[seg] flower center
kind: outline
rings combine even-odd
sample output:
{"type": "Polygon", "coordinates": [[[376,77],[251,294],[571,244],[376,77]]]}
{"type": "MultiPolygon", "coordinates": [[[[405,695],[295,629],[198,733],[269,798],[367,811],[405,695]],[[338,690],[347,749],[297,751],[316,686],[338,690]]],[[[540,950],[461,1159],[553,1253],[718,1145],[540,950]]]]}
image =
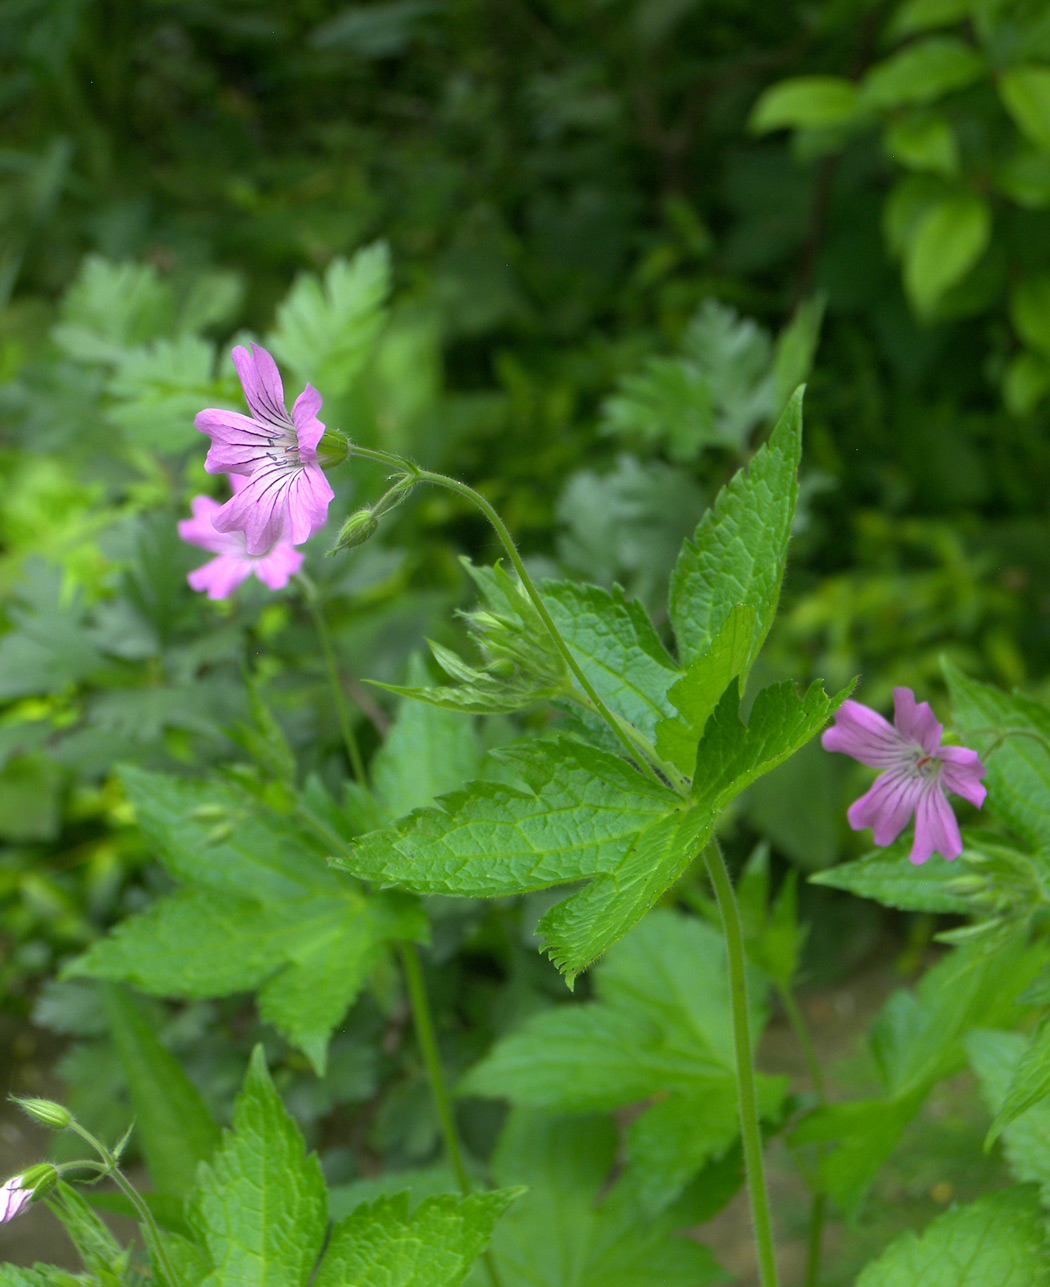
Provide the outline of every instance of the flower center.
{"type": "Polygon", "coordinates": [[[915,746],[912,752],[914,770],[919,776],[928,781],[935,780],[940,774],[942,767],[942,763],[938,755],[929,753],[920,746],[915,746]]]}

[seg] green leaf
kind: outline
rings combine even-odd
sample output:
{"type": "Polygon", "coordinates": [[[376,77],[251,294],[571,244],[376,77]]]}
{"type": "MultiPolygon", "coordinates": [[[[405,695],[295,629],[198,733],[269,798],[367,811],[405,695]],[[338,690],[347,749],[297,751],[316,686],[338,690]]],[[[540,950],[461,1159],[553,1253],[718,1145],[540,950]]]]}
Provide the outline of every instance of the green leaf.
{"type": "Polygon", "coordinates": [[[801,698],[791,680],[772,685],[758,691],[746,727],[739,717],[738,680],[734,680],[707,722],[698,748],[692,788],[693,799],[703,808],[717,814],[752,782],[784,761],[819,731],[848,696],[852,685],[831,699],[816,680],[801,698]]]}
{"type": "Polygon", "coordinates": [[[628,601],[618,586],[610,593],[600,588],[561,581],[544,581],[541,591],[554,622],[593,686],[607,706],[652,742],[658,722],[672,714],[667,691],[680,673],[659,638],[644,608],[636,601],[628,601]]]}
{"type": "Polygon", "coordinates": [[[219,1141],[219,1130],[201,1096],[170,1052],[158,1041],[155,1032],[140,1011],[132,996],[123,988],[112,986],[105,988],[106,1008],[112,1037],[134,1107],[137,1136],[146,1157],[154,1187],[159,1193],[185,1197],[194,1185],[198,1165],[210,1157],[219,1141]]]}
{"type": "Polygon", "coordinates": [[[447,1194],[427,1198],[409,1215],[409,1194],[403,1193],[361,1207],[334,1227],[313,1287],[458,1287],[488,1243],[498,1220],[524,1189],[509,1188],[465,1197],[447,1194]]]}
{"type": "Polygon", "coordinates": [[[688,666],[695,657],[709,648],[737,603],[753,608],[758,623],[751,649],[751,660],[756,656],[771,625],[777,605],[797,493],[797,472],[801,449],[801,389],[789,403],[768,442],[755,455],[747,469],[737,473],[721,492],[698,526],[693,538],[684,544],[672,576],[669,608],[682,664],[688,666]]]}
{"type": "Polygon", "coordinates": [[[893,15],[890,28],[893,34],[903,36],[922,30],[951,25],[969,18],[973,5],[972,0],[907,0],[893,15]]]}
{"type": "Polygon", "coordinates": [[[170,335],[175,316],[175,300],[170,284],[162,281],[155,266],[130,263],[112,263],[98,255],[88,255],[83,261],[77,278],[64,293],[60,309],[61,321],[52,331],[52,337],[65,352],[81,362],[117,364],[125,355],[127,350],[170,335]]]}
{"type": "Polygon", "coordinates": [[[260,810],[255,801],[231,787],[180,780],[128,767],[121,773],[140,826],[171,873],[186,885],[140,914],[126,919],[67,968],[67,973],[125,981],[148,993],[190,998],[219,996],[258,989],[260,1013],[308,1056],[320,1074],[324,1068],[328,1039],[391,941],[424,936],[426,927],[420,908],[395,896],[367,897],[327,867],[325,846],[293,820],[260,810]],[[212,835],[218,817],[221,840],[212,835]]]}
{"type": "Polygon", "coordinates": [[[1003,397],[1008,410],[1015,416],[1024,417],[1030,415],[1050,391],[1050,361],[1033,352],[1018,353],[1008,364],[1003,378],[1003,397]]]}
{"type": "Polygon", "coordinates": [[[261,1046],[256,1048],[235,1107],[232,1132],[223,1132],[223,1143],[211,1162],[204,1165],[188,1211],[189,1224],[201,1246],[207,1250],[213,1268],[201,1287],[305,1287],[324,1245],[326,1222],[326,1198],[324,1181],[315,1155],[306,1156],[302,1135],[284,1109],[270,1079],[261,1046]]]}
{"type": "Polygon", "coordinates": [[[1032,65],[1008,68],[999,75],[997,83],[1000,96],[1007,110],[1022,133],[1038,148],[1045,152],[1050,152],[1050,67],[1032,65]]]}
{"type": "Polygon", "coordinates": [[[691,774],[695,767],[697,745],[709,719],[731,683],[743,674],[751,659],[756,617],[754,609],[743,604],[733,606],[718,633],[707,649],[694,657],[685,673],[668,692],[668,697],[680,717],[660,721],[656,728],[656,744],[659,754],[674,764],[684,773],[691,774]]]}
{"type": "Polygon", "coordinates": [[[879,110],[909,104],[931,103],[950,93],[967,87],[987,74],[987,64],[981,54],[969,44],[955,36],[931,36],[908,45],[870,69],[865,77],[860,90],[860,100],[865,107],[879,110]]]}
{"type": "Polygon", "coordinates": [[[915,222],[904,249],[904,284],[912,304],[921,315],[929,314],[943,294],[962,279],[984,253],[990,241],[992,225],[990,209],[986,200],[971,193],[959,192],[932,202],[915,222]]]}
{"type": "Polygon", "coordinates": [[[971,906],[965,897],[952,891],[960,872],[957,867],[943,862],[928,863],[917,869],[908,860],[907,855],[911,845],[910,837],[871,853],[855,861],[811,875],[810,882],[847,891],[859,897],[875,899],[886,906],[913,911],[965,914],[971,906]]]}
{"type": "Polygon", "coordinates": [[[695,364],[681,359],[656,356],[649,359],[641,371],[621,377],[617,392],[602,405],[602,431],[612,436],[633,438],[665,445],[673,461],[691,461],[701,448],[720,442],[716,431],[712,391],[703,373],[695,364]]]}
{"type": "Polygon", "coordinates": [[[1012,1079],[999,1106],[987,1136],[986,1147],[1013,1121],[1036,1104],[1045,1104],[1050,1095],[1050,1023],[1045,1020],[1038,1029],[1031,1035],[1015,1069],[1012,1079]]]}
{"type": "MultiPolygon", "coordinates": [[[[642,1283],[659,1283],[661,1287],[698,1287],[725,1278],[709,1251],[691,1239],[674,1235],[684,1222],[670,1212],[654,1216],[638,1209],[631,1195],[618,1186],[610,1193],[602,1193],[615,1160],[616,1132],[610,1120],[579,1117],[560,1118],[518,1110],[511,1112],[492,1161],[497,1182],[520,1181],[529,1188],[496,1229],[492,1246],[503,1287],[637,1287],[642,1283]]],[[[488,1281],[476,1273],[470,1280],[473,1287],[488,1281]]]]}
{"type": "Polygon", "coordinates": [[[796,389],[805,382],[811,372],[820,337],[826,305],[826,296],[820,294],[800,302],[788,324],[777,338],[774,365],[776,411],[785,406],[796,389]]]}
{"type": "MultiPolygon", "coordinates": [[[[715,410],[715,428],[718,443],[742,452],[752,431],[781,410],[774,373],[774,353],[768,333],[751,318],[740,317],[734,309],[712,298],[704,302],[688,325],[682,341],[683,354],[701,372],[710,390],[715,410]]],[[[794,384],[788,393],[796,391],[794,384]]]]}
{"type": "MultiPolygon", "coordinates": [[[[970,1063],[979,1081],[981,1094],[991,1113],[997,1118],[1002,1110],[1028,1048],[1028,1039],[1023,1033],[985,1029],[969,1033],[965,1044],[970,1063]]],[[[1012,1120],[1003,1124],[1000,1133],[1004,1151],[1012,1177],[1020,1182],[1033,1181],[1040,1185],[1043,1204],[1050,1202],[1050,1152],[1047,1148],[1047,1140],[1050,1136],[1050,1104],[1042,1100],[1031,1105],[1012,1120]]]]}
{"type": "Polygon", "coordinates": [[[1050,1281],[1050,1268],[1046,1256],[1044,1217],[1032,1188],[1003,1189],[987,1194],[967,1205],[954,1207],[936,1218],[921,1235],[908,1231],[896,1239],[857,1278],[856,1287],[947,1287],[1045,1287],[1050,1281]]]}
{"type": "Polygon", "coordinates": [[[1023,734],[1007,736],[985,760],[987,772],[984,781],[990,795],[985,806],[1033,849],[1050,850],[1050,759],[1044,742],[1050,737],[1050,711],[1043,705],[1018,694],[1011,697],[997,689],[969,679],[948,662],[943,667],[951,696],[954,719],[963,742],[982,752],[997,739],[994,733],[975,731],[987,729],[1021,729],[1023,734]]]}
{"type": "Polygon", "coordinates": [[[385,305],[390,288],[390,254],[385,243],[379,242],[359,250],[349,262],[339,256],[328,265],[322,284],[314,274],[300,274],[284,302],[277,308],[277,328],[266,342],[280,362],[286,364],[299,380],[310,382],[328,397],[340,397],[348,392],[372,352],[386,317],[385,305]]]}
{"type": "Polygon", "coordinates": [[[943,116],[922,114],[902,117],[888,123],[883,136],[883,145],[887,154],[898,163],[910,169],[931,172],[948,176],[956,175],[959,168],[959,154],[957,141],[951,123],[943,116]]]}
{"type": "Polygon", "coordinates": [[[103,1284],[115,1283],[121,1279],[127,1266],[128,1253],[115,1238],[101,1218],[92,1210],[80,1192],[60,1180],[50,1196],[45,1199],[48,1206],[60,1220],[88,1270],[97,1275],[103,1284]]]}
{"type": "MultiPolygon", "coordinates": [[[[665,1204],[708,1160],[725,1152],[737,1137],[735,1059],[723,936],[706,923],[668,910],[655,910],[614,946],[594,970],[595,1002],[554,1007],[530,1018],[519,1031],[501,1040],[461,1083],[461,1093],[509,1098],[513,1104],[562,1112],[613,1109],[655,1098],[661,1102],[647,1110],[636,1125],[633,1154],[641,1160],[650,1188],[665,1204]],[[661,1178],[653,1173],[652,1157],[669,1149],[663,1124],[668,1114],[690,1117],[690,1125],[680,1127],[673,1172],[661,1178]],[[695,1117],[689,1116],[696,1105],[707,1105],[695,1117]],[[643,1125],[654,1112],[658,1116],[650,1128],[643,1125]],[[722,1117],[713,1109],[716,1104],[728,1108],[722,1117]]],[[[782,1079],[759,1077],[762,1112],[769,1117],[777,1111],[786,1089],[782,1079]]],[[[749,988],[751,1031],[757,1035],[765,1024],[764,987],[756,975],[749,988]]]]}
{"type": "Polygon", "coordinates": [[[859,100],[856,86],[852,81],[832,76],[803,76],[782,81],[765,90],[758,99],[748,119],[748,128],[755,133],[763,133],[782,128],[828,128],[848,124],[859,115],[859,100]]]}
{"type": "Polygon", "coordinates": [[[415,892],[484,897],[525,892],[611,870],[633,846],[640,830],[662,820],[682,799],[642,777],[621,758],[575,741],[524,741],[493,753],[514,767],[521,780],[514,784],[479,781],[439,799],[433,807],[420,809],[393,826],[364,837],[334,864],[367,879],[399,884],[415,892]]]}
{"type": "Polygon", "coordinates": [[[215,345],[194,335],[184,335],[174,339],[158,339],[148,346],[125,351],[116,363],[105,389],[115,402],[106,409],[106,419],[120,430],[133,446],[149,448],[168,455],[180,454],[200,439],[194,427],[194,414],[211,401],[214,391],[213,372],[215,360],[215,345]]]}
{"type": "Polygon", "coordinates": [[[1010,318],[1015,329],[1025,343],[1045,358],[1050,356],[1050,273],[1041,273],[1024,277],[1011,291],[1010,302],[1010,318]]]}

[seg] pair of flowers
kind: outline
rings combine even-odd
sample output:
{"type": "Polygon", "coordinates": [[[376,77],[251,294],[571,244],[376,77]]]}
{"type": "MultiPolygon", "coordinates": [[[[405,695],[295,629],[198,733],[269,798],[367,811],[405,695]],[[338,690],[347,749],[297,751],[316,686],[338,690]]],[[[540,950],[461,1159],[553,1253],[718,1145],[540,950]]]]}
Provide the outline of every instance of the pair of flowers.
{"type": "Polygon", "coordinates": [[[301,566],[304,557],[296,548],[324,526],[333,492],[318,459],[318,448],[326,428],[317,417],[322,404],[321,394],[308,383],[288,414],[281,378],[274,358],[262,347],[252,343],[251,352],[239,345],[231,352],[251,415],[214,408],[199,412],[194,426],[212,439],[204,466],[209,473],[228,473],[234,496],[223,505],[205,495],[192,499],[192,517],[178,523],[179,537],[218,556],[189,575],[190,586],[214,599],[224,599],[251,574],[272,589],[281,589],[301,566]]]}

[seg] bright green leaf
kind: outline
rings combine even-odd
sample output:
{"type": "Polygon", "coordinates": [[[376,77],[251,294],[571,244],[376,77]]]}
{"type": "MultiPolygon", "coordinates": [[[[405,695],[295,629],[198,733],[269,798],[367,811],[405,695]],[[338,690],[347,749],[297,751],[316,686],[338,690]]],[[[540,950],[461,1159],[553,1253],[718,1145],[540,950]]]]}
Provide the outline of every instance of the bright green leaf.
{"type": "Polygon", "coordinates": [[[1043,151],[1050,152],[1050,67],[1032,65],[1010,68],[1001,73],[998,80],[999,92],[1005,106],[1019,129],[1035,146],[1043,151]]]}
{"type": "Polygon", "coordinates": [[[907,45],[870,69],[861,85],[860,100],[865,107],[876,109],[894,108],[902,105],[934,102],[949,93],[968,87],[987,73],[987,66],[983,56],[972,46],[955,36],[931,36],[907,45]]]}
{"type": "Polygon", "coordinates": [[[1013,1077],[998,1109],[988,1133],[987,1141],[990,1142],[1000,1134],[1005,1127],[1036,1104],[1045,1104],[1050,1095],[1050,1023],[1044,1020],[1038,1029],[1032,1034],[1016,1067],[1013,1077]]]}
{"type": "Polygon", "coordinates": [[[904,284],[913,305],[921,315],[929,314],[943,294],[962,279],[983,255],[991,236],[992,224],[990,208],[984,198],[961,192],[933,202],[918,218],[904,249],[904,284]]]}
{"type": "Polygon", "coordinates": [[[959,154],[957,141],[950,122],[941,115],[903,116],[889,123],[883,135],[883,145],[886,152],[893,160],[909,169],[927,171],[949,176],[956,174],[959,168],[959,154]]]}
{"type": "MultiPolygon", "coordinates": [[[[1024,1033],[989,1029],[971,1031],[965,1043],[970,1063],[979,1081],[981,1094],[993,1116],[999,1117],[1028,1048],[1028,1039],[1024,1033]]],[[[1050,1154],[1046,1143],[1050,1135],[1050,1103],[1042,1099],[1030,1106],[1016,1117],[1002,1126],[1000,1137],[1010,1172],[1014,1179],[1023,1182],[1031,1181],[1039,1184],[1044,1205],[1050,1201],[1050,1154]]]]}
{"type": "Polygon", "coordinates": [[[747,125],[752,132],[763,133],[782,128],[825,128],[848,124],[860,114],[857,87],[853,82],[839,77],[814,75],[793,78],[779,82],[763,92],[753,108],[747,125]]]}
{"type": "Polygon", "coordinates": [[[859,859],[812,875],[809,879],[814,883],[847,891],[859,897],[874,899],[886,906],[913,911],[965,914],[971,905],[966,898],[954,892],[952,886],[960,874],[960,868],[940,861],[928,863],[918,868],[910,863],[907,856],[912,842],[910,836],[886,848],[872,852],[859,859]]]}
{"type": "Polygon", "coordinates": [[[1050,358],[1050,273],[1042,273],[1025,277],[1011,290],[1010,303],[1010,319],[1016,331],[1029,347],[1035,350],[1044,358],[1050,358]]]}

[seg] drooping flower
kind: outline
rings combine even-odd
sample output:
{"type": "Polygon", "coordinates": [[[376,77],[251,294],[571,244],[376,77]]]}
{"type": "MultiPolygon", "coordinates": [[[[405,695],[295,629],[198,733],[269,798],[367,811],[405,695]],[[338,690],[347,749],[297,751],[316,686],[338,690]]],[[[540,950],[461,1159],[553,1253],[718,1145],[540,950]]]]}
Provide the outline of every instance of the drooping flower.
{"type": "MultiPolygon", "coordinates": [[[[304,555],[294,548],[289,540],[279,537],[269,548],[258,554],[249,553],[244,532],[238,530],[222,531],[215,526],[215,520],[225,507],[210,497],[202,495],[194,498],[191,503],[193,517],[178,522],[178,532],[181,539],[218,556],[189,573],[187,579],[192,589],[206,592],[212,600],[226,599],[248,576],[254,575],[272,590],[283,588],[302,565],[304,555]]],[[[235,500],[250,486],[249,480],[237,475],[230,475],[235,500]]]]}
{"type": "Polygon", "coordinates": [[[231,351],[251,415],[217,409],[205,409],[195,417],[195,427],[212,439],[204,467],[211,473],[225,472],[246,477],[249,483],[214,515],[215,529],[221,532],[243,531],[248,555],[260,555],[272,549],[281,538],[300,545],[324,525],[333,491],[318,461],[317,449],[326,428],[317,416],[323,402],[320,394],[308,383],[288,414],[281,379],[274,357],[253,342],[250,353],[240,345],[231,351]]]}
{"type": "Polygon", "coordinates": [[[961,747],[941,747],[943,725],[937,721],[928,703],[917,703],[911,689],[900,687],[893,689],[895,711],[892,725],[874,710],[847,699],[836,713],[834,725],[822,734],[822,744],[826,750],[846,753],[864,764],[884,770],[869,791],[850,806],[847,817],[854,831],[872,826],[876,845],[892,844],[914,814],[916,830],[909,860],[918,865],[926,861],[935,850],[951,861],[963,851],[958,823],[944,793],[952,791],[980,809],[987,793],[980,780],[986,771],[975,751],[961,747]]]}
{"type": "Polygon", "coordinates": [[[0,1223],[7,1223],[21,1213],[32,1197],[32,1188],[21,1188],[22,1176],[18,1175],[4,1182],[0,1189],[0,1223]]]}

